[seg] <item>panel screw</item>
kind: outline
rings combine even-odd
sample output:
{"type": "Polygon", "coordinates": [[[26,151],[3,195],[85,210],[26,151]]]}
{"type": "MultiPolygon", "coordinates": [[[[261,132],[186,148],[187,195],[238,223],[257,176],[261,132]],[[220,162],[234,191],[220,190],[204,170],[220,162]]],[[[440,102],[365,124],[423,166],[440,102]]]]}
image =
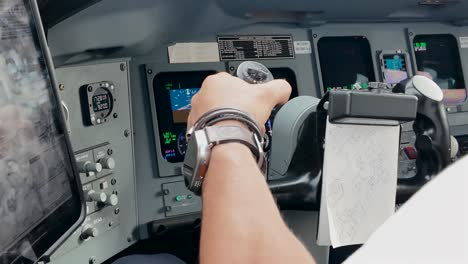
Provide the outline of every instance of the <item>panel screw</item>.
{"type": "Polygon", "coordinates": [[[313,38],[317,38],[319,36],[317,34],[313,34],[313,38]]]}
{"type": "Polygon", "coordinates": [[[59,90],[63,91],[65,88],[64,84],[59,84],[59,90]]]}
{"type": "Polygon", "coordinates": [[[153,73],[152,69],[148,69],[147,72],[148,74],[152,74],[153,73]]]}
{"type": "Polygon", "coordinates": [[[89,260],[89,264],[95,264],[96,262],[96,258],[95,257],[91,257],[89,260]]]}
{"type": "Polygon", "coordinates": [[[413,36],[413,32],[409,32],[409,36],[413,36]]]}
{"type": "Polygon", "coordinates": [[[112,155],[113,153],[113,151],[110,147],[107,151],[108,156],[109,155],[112,155]]]}
{"type": "Polygon", "coordinates": [[[113,115],[114,118],[117,118],[118,116],[117,112],[116,114],[115,112],[113,115]]]}
{"type": "Polygon", "coordinates": [[[164,189],[163,192],[164,195],[166,195],[170,194],[170,191],[168,189],[164,189]]]}
{"type": "Polygon", "coordinates": [[[172,207],[170,206],[166,206],[165,208],[166,212],[170,212],[172,209],[172,207]]]}
{"type": "Polygon", "coordinates": [[[127,137],[130,135],[130,132],[127,128],[124,132],[124,136],[127,137]]]}
{"type": "Polygon", "coordinates": [[[92,86],[88,86],[87,89],[90,93],[91,92],[93,91],[93,87],[92,86]]]}
{"type": "Polygon", "coordinates": [[[235,70],[235,67],[234,66],[230,66],[229,70],[232,72],[236,71],[235,70]]]}
{"type": "Polygon", "coordinates": [[[120,65],[120,69],[121,71],[125,71],[126,67],[124,63],[121,63],[120,65]]]}
{"type": "Polygon", "coordinates": [[[120,212],[120,209],[119,208],[115,208],[114,211],[114,212],[117,216],[120,212]]]}
{"type": "Polygon", "coordinates": [[[115,185],[117,181],[114,177],[112,180],[111,178],[111,185],[115,185]]]}
{"type": "Polygon", "coordinates": [[[127,242],[130,242],[128,243],[132,242],[132,238],[131,237],[127,237],[127,242]]]}

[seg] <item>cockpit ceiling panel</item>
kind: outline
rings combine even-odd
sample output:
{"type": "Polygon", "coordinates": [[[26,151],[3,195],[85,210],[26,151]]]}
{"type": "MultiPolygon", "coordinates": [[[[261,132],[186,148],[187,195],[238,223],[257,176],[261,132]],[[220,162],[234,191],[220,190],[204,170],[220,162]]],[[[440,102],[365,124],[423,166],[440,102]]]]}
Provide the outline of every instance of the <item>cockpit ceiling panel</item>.
{"type": "Polygon", "coordinates": [[[102,0],[75,0],[71,1],[55,0],[38,0],[38,3],[43,23],[45,28],[49,28],[80,11],[102,0]]]}
{"type": "Polygon", "coordinates": [[[333,22],[346,21],[354,21],[387,20],[391,21],[400,20],[419,20],[444,21],[463,20],[468,19],[468,1],[462,0],[354,0],[350,1],[344,0],[291,0],[287,1],[279,0],[239,0],[235,1],[227,0],[216,0],[218,4],[225,12],[235,16],[253,17],[262,16],[269,13],[283,14],[294,14],[299,17],[303,17],[310,20],[317,20],[333,22]]]}

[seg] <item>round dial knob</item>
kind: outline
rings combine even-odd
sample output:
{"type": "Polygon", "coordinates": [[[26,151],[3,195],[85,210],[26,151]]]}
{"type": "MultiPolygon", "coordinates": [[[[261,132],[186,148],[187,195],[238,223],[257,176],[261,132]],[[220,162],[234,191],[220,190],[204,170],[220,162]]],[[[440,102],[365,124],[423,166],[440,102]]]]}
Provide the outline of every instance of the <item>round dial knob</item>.
{"type": "Polygon", "coordinates": [[[84,226],[80,237],[84,240],[98,236],[98,229],[94,227],[87,225],[89,226],[84,226]]]}
{"type": "Polygon", "coordinates": [[[103,192],[97,192],[93,190],[89,190],[85,195],[85,197],[86,201],[91,202],[95,201],[96,202],[106,202],[106,200],[108,200],[107,194],[103,192]]]}
{"type": "Polygon", "coordinates": [[[77,163],[78,169],[80,173],[98,173],[102,171],[102,165],[99,163],[94,163],[90,161],[85,161],[83,162],[79,162],[77,163]]]}
{"type": "Polygon", "coordinates": [[[268,82],[273,80],[274,79],[272,74],[267,67],[260,63],[255,62],[251,61],[245,61],[239,65],[236,73],[237,77],[238,77],[251,84],[267,83],[268,82]]]}
{"type": "Polygon", "coordinates": [[[103,203],[110,206],[116,206],[118,203],[118,196],[115,194],[109,194],[111,195],[107,195],[107,198],[103,203]]]}
{"type": "Polygon", "coordinates": [[[99,164],[101,164],[104,169],[114,169],[116,164],[114,159],[111,157],[106,157],[99,160],[99,164]]]}

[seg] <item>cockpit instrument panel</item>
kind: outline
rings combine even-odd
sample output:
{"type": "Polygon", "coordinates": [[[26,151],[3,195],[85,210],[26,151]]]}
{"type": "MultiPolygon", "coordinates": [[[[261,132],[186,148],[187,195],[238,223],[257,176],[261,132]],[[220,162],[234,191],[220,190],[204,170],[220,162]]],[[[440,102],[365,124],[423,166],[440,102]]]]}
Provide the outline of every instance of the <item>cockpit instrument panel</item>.
{"type": "MultiPolygon", "coordinates": [[[[158,121],[160,149],[162,157],[167,161],[171,163],[183,162],[187,144],[185,135],[186,133],[187,120],[191,107],[191,99],[200,89],[204,79],[208,76],[217,72],[214,71],[184,71],[182,72],[163,72],[156,75],[153,80],[152,85],[158,121]]],[[[297,91],[296,78],[294,72],[288,68],[272,68],[270,70],[275,78],[280,79],[286,79],[291,85],[293,89],[291,97],[297,96],[297,91]]],[[[271,138],[272,123],[273,117],[266,124],[267,133],[271,138]]]]}
{"type": "Polygon", "coordinates": [[[368,39],[362,36],[345,36],[343,37],[323,37],[318,40],[318,51],[322,76],[322,81],[324,92],[336,88],[342,88],[346,89],[351,88],[357,83],[361,84],[361,87],[365,88],[369,82],[375,82],[375,76],[370,45],[368,39]]]}
{"type": "Polygon", "coordinates": [[[186,149],[186,141],[185,139],[187,120],[191,107],[191,99],[199,90],[204,79],[208,76],[215,73],[215,71],[193,71],[189,72],[165,72],[157,74],[154,78],[153,83],[154,97],[158,119],[161,153],[165,160],[172,163],[183,161],[186,149]]]}
{"type": "Polygon", "coordinates": [[[456,104],[464,102],[467,96],[466,88],[461,63],[459,50],[456,38],[452,35],[448,34],[435,34],[431,35],[416,35],[413,40],[413,45],[417,68],[417,74],[426,76],[438,84],[443,90],[445,103],[450,104],[456,104]]]}

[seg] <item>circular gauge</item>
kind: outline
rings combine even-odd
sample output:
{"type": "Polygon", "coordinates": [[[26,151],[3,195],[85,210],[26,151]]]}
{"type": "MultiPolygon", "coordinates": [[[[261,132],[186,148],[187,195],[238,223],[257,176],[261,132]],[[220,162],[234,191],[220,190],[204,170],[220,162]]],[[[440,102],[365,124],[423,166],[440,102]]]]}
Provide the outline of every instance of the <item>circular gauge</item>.
{"type": "Polygon", "coordinates": [[[186,132],[185,130],[178,135],[177,140],[177,148],[180,154],[180,155],[184,156],[186,152],[187,147],[186,132]]]}
{"type": "Polygon", "coordinates": [[[98,87],[100,88],[97,88],[92,96],[92,109],[96,115],[97,118],[101,118],[102,119],[107,117],[111,114],[113,107],[113,98],[112,94],[107,88],[103,87],[98,87]]]}

